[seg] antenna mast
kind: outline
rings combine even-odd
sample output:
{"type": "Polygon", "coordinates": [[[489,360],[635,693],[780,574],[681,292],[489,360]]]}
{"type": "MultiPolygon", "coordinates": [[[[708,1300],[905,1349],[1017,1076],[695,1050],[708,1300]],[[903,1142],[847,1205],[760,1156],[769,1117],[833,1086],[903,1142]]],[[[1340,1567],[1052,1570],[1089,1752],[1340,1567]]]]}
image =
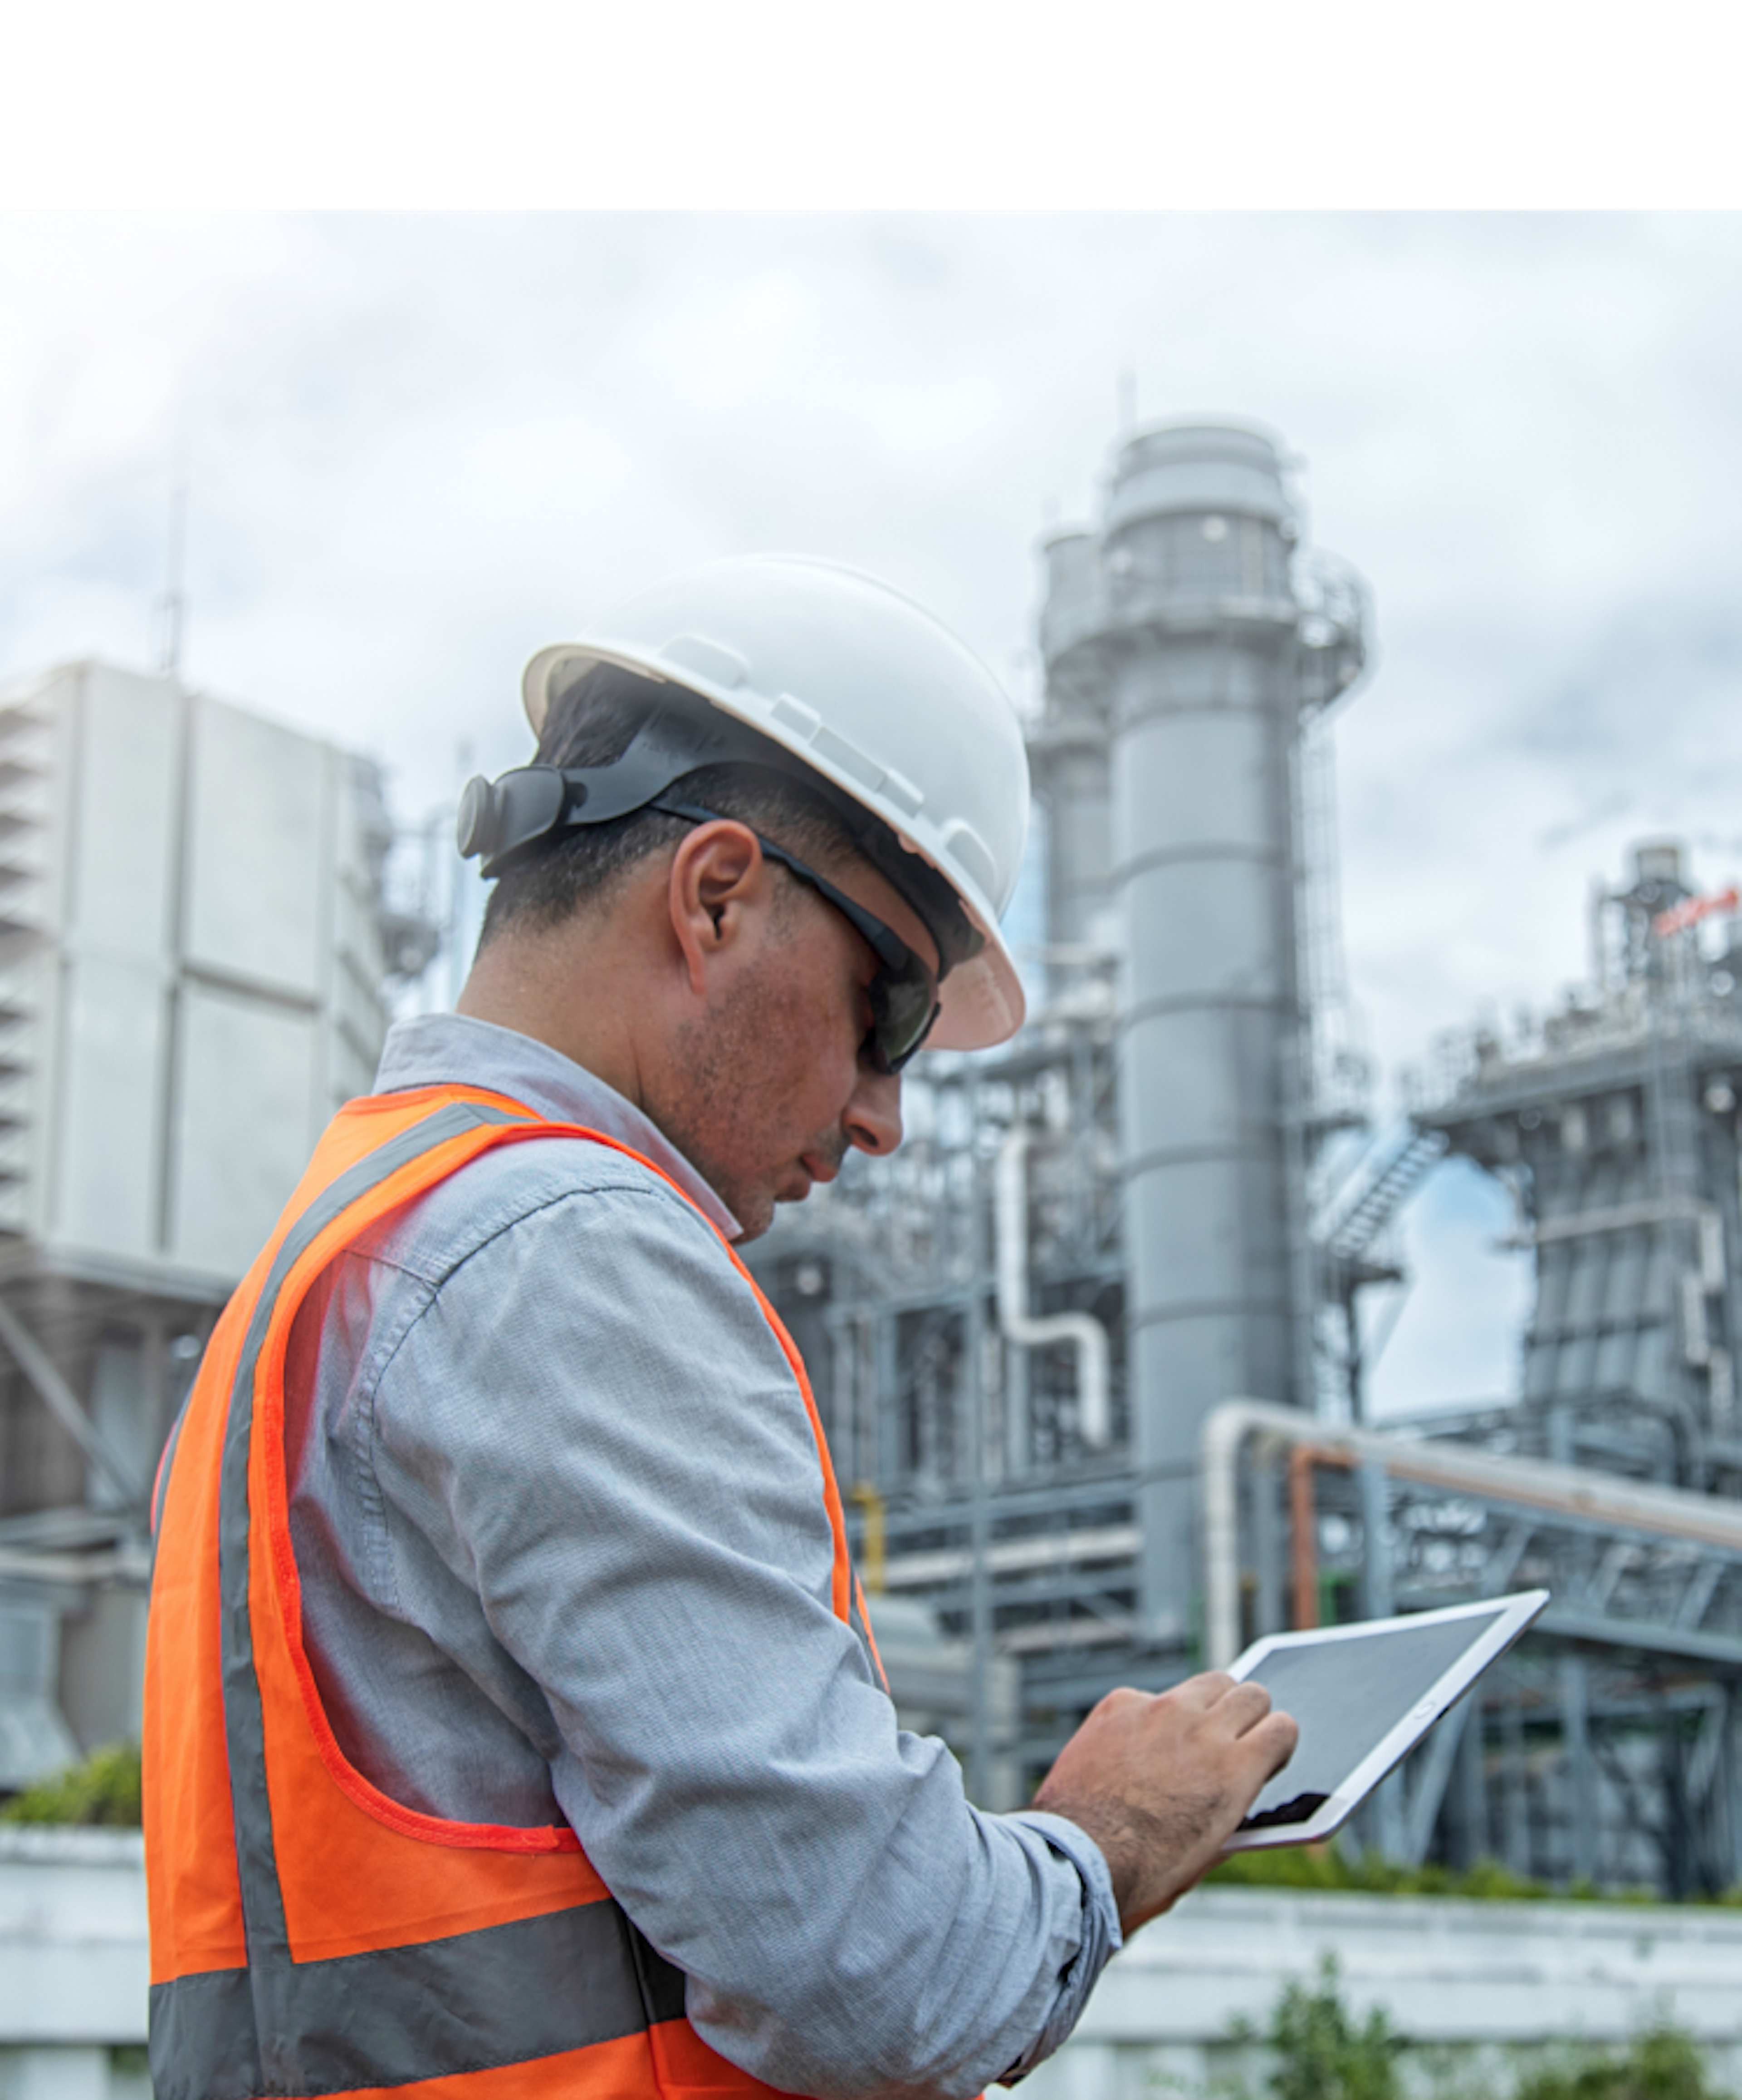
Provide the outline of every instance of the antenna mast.
{"type": "Polygon", "coordinates": [[[159,604],[161,641],[158,668],[160,677],[179,679],[186,604],[183,582],[187,484],[185,472],[177,476],[172,492],[165,590],[159,604]]]}

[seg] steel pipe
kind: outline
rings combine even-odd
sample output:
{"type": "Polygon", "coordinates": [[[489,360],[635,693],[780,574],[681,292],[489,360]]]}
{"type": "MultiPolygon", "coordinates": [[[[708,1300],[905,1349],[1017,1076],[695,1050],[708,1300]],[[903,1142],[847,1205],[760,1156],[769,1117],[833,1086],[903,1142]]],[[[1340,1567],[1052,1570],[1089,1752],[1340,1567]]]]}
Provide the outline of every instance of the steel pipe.
{"type": "Polygon", "coordinates": [[[1006,1340],[1025,1349],[1062,1343],[1074,1347],[1077,1357],[1079,1428],[1085,1445],[1102,1449],[1111,1440],[1109,1354],[1106,1330],[1092,1315],[1081,1311],[1034,1318],[1028,1312],[1028,1245],[1025,1162],[1029,1141],[1026,1131],[1012,1128],[1002,1143],[996,1163],[994,1202],[996,1226],[998,1308],[1000,1329],[1006,1340]]]}
{"type": "Polygon", "coordinates": [[[1235,1397],[1220,1404],[1205,1418],[1199,1436],[1199,1468],[1205,1579],[1205,1647],[1208,1667],[1225,1668],[1240,1649],[1237,1466],[1240,1448],[1250,1436],[1285,1445],[1311,1445],[1325,1455],[1318,1462],[1377,1465],[1390,1475],[1476,1498],[1696,1542],[1742,1555],[1742,1504],[1516,1456],[1505,1458],[1356,1427],[1332,1427],[1302,1411],[1254,1400],[1235,1397]]]}

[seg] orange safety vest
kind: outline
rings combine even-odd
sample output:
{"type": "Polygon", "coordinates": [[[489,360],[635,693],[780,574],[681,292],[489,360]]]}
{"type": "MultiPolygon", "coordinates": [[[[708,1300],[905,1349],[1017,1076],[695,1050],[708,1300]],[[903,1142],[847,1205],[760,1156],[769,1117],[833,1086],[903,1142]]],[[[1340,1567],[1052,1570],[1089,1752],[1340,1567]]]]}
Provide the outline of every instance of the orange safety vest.
{"type": "MultiPolygon", "coordinates": [[[[309,1667],[289,1519],[284,1433],[285,1354],[297,1312],[324,1269],[369,1229],[494,1145],[553,1136],[584,1139],[642,1159],[626,1145],[479,1089],[443,1086],[353,1101],[331,1123],[276,1231],[221,1317],[160,1469],[152,1502],[157,1540],[148,1648],[144,1718],[145,1824],[152,1956],[150,2067],[157,2100],[278,2100],[393,2093],[435,2100],[539,2100],[562,2093],[602,2100],[770,2093],[704,2044],[685,2018],[685,1977],[637,1932],[588,1860],[573,1829],[465,1824],[414,1812],[373,1786],[340,1750],[309,1667]]],[[[834,1538],[831,1607],[875,1649],[848,1556],[841,1502],[815,1406],[796,1348],[734,1254],[798,1381],[817,1440],[822,1496],[834,1538]]]]}

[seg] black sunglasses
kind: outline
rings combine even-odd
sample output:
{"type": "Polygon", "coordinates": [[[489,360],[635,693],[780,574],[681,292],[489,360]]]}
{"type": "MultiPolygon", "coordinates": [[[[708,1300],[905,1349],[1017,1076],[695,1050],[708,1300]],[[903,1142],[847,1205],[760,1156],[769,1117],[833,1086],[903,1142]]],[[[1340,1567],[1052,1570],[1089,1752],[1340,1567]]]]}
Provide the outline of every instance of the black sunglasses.
{"type": "MultiPolygon", "coordinates": [[[[863,1048],[879,1073],[898,1074],[924,1043],[941,1012],[937,981],[926,964],[889,926],[786,850],[757,834],[763,854],[809,886],[842,915],[871,948],[880,965],[867,990],[873,1021],[863,1048]]],[[[688,822],[734,821],[705,807],[657,797],[643,805],[688,822]]]]}

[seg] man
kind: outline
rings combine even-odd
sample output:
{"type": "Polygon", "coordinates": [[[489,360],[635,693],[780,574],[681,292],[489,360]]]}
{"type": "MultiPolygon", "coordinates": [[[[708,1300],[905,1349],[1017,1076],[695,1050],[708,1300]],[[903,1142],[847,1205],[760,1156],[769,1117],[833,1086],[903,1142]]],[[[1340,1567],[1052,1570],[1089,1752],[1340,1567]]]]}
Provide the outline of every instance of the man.
{"type": "Polygon", "coordinates": [[[395,1027],[372,1097],[343,1110],[217,1332],[161,1473],[147,1712],[148,1841],[153,1935],[152,2071],[158,2100],[424,2090],[448,2100],[558,2094],[969,2094],[1040,2062],[1068,2034],[1110,1952],[1202,1874],[1294,1738],[1260,1688],[1203,1676],[1159,1698],[1117,1692],[1090,1715],[1024,1815],[977,1811],[944,1745],[898,1732],[849,1561],[839,1494],[799,1359],[733,1251],[858,1149],[885,1154],[901,1141],[900,1068],[925,1040],[969,1048],[1014,1031],[1022,995],[995,924],[1020,862],[1028,782],[1015,717],[983,667],[915,607],[867,579],[819,563],[760,559],[693,571],[631,602],[603,633],[535,658],[526,682],[538,764],[467,792],[461,840],[499,879],[459,1013],[395,1027]]]}

